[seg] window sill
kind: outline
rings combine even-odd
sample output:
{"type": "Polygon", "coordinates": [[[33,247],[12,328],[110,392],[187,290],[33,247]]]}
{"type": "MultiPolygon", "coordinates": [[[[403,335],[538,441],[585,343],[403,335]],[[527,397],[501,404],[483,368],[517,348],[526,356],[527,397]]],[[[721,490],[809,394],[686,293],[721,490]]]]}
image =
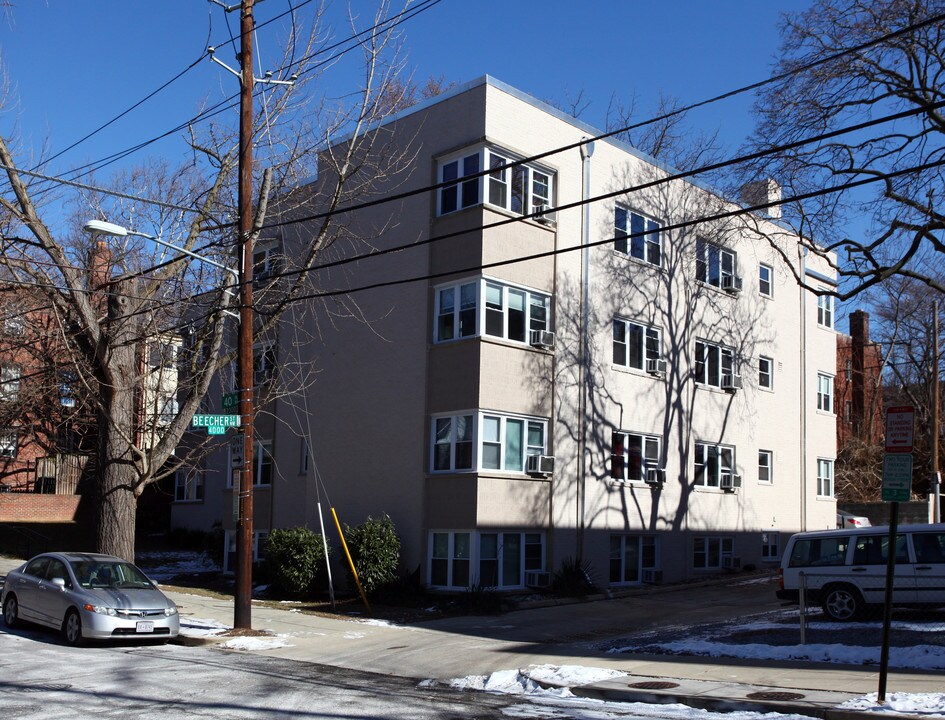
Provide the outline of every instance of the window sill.
{"type": "Polygon", "coordinates": [[[741,490],[741,487],[737,488],[734,490],[723,490],[722,488],[711,486],[694,485],[692,489],[695,492],[720,495],[725,495],[738,496],[741,490]]]}
{"type": "Polygon", "coordinates": [[[204,503],[204,499],[184,499],[182,500],[174,500],[173,503],[175,505],[195,505],[204,503]]]}
{"type": "Polygon", "coordinates": [[[622,373],[627,375],[661,381],[665,379],[663,374],[651,373],[647,372],[645,369],[626,366],[622,366],[617,364],[611,363],[611,367],[614,371],[622,373]]]}
{"type": "Polygon", "coordinates": [[[821,410],[817,409],[819,410],[816,410],[816,414],[822,416],[831,418],[835,419],[837,418],[836,414],[831,412],[821,410]]]}
{"type": "Polygon", "coordinates": [[[612,250],[612,255],[615,257],[652,270],[660,272],[664,272],[664,268],[661,264],[657,265],[629,254],[621,252],[617,250],[612,250]]]}

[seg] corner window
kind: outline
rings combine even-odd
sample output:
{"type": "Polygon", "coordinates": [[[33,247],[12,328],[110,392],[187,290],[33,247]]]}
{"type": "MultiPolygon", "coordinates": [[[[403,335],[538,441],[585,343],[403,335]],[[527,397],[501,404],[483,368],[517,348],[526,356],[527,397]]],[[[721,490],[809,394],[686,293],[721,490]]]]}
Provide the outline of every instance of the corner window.
{"type": "Polygon", "coordinates": [[[759,264],[759,293],[764,297],[773,298],[773,268],[765,264],[759,264]]]}
{"type": "Polygon", "coordinates": [[[612,449],[610,475],[612,479],[623,481],[641,481],[645,479],[646,470],[650,468],[658,468],[660,463],[660,438],[656,436],[614,431],[612,435],[612,449]]]}
{"type": "Polygon", "coordinates": [[[734,373],[734,357],[732,349],[716,344],[697,340],[696,345],[695,370],[695,382],[706,385],[717,387],[721,387],[725,379],[733,377],[734,373]]]}
{"type": "Polygon", "coordinates": [[[733,486],[737,485],[735,470],[735,448],[731,446],[696,442],[695,447],[694,484],[698,486],[709,487],[720,487],[725,477],[733,486]]]}
{"type": "Polygon", "coordinates": [[[10,364],[4,365],[0,369],[0,401],[11,402],[17,402],[19,397],[21,378],[21,368],[17,365],[10,364]]]}
{"type": "Polygon", "coordinates": [[[429,565],[429,583],[431,587],[452,588],[465,588],[475,585],[487,588],[519,588],[526,585],[526,573],[530,571],[542,571],[544,567],[544,543],[542,533],[518,532],[489,532],[479,533],[464,531],[435,531],[430,534],[429,565]]]}
{"type": "Polygon", "coordinates": [[[729,287],[733,283],[737,273],[737,258],[736,253],[717,244],[698,238],[696,244],[696,279],[714,287],[729,287]]]}
{"type": "Polygon", "coordinates": [[[818,378],[817,403],[817,409],[822,412],[833,413],[833,384],[834,378],[830,375],[819,373],[818,378]]]}
{"type": "Polygon", "coordinates": [[[444,342],[460,338],[484,335],[529,344],[532,332],[550,329],[551,299],[548,295],[487,280],[479,280],[453,286],[437,288],[435,297],[436,305],[435,309],[436,323],[434,331],[435,342],[444,342]]]}
{"type": "Polygon", "coordinates": [[[476,335],[477,299],[477,283],[472,282],[455,286],[438,289],[436,296],[436,319],[437,324],[435,332],[436,341],[439,342],[476,335]]]}
{"type": "Polygon", "coordinates": [[[758,457],[758,482],[768,484],[773,483],[773,455],[772,451],[766,450],[759,450],[758,457]]]}
{"type": "Polygon", "coordinates": [[[480,156],[478,152],[453,160],[441,164],[439,170],[439,183],[451,183],[441,188],[439,192],[439,215],[444,215],[465,208],[479,204],[479,192],[480,178],[474,177],[463,181],[466,176],[474,175],[480,171],[480,156]]]}
{"type": "Polygon", "coordinates": [[[818,295],[817,306],[817,319],[818,325],[827,328],[833,328],[833,320],[834,310],[833,295],[818,295]]]}
{"type": "Polygon", "coordinates": [[[613,323],[613,361],[615,365],[643,370],[646,365],[646,360],[656,360],[660,358],[660,329],[617,318],[613,323]]]}
{"type": "Polygon", "coordinates": [[[434,426],[433,471],[467,470],[472,468],[473,433],[473,415],[456,416],[435,418],[434,426]]]}
{"type": "Polygon", "coordinates": [[[433,472],[459,471],[476,469],[523,473],[527,470],[527,457],[546,454],[547,421],[543,419],[501,415],[492,413],[476,413],[474,414],[433,418],[432,431],[434,435],[431,466],[433,472]]]}
{"type": "Polygon", "coordinates": [[[833,498],[834,494],[834,464],[832,460],[822,459],[818,459],[817,464],[817,497],[833,498]]]}
{"type": "Polygon", "coordinates": [[[759,379],[759,387],[770,390],[773,389],[773,359],[765,356],[760,356],[758,365],[759,379]]]}
{"type": "Polygon", "coordinates": [[[627,209],[618,205],[615,209],[614,234],[615,240],[614,250],[655,266],[661,266],[661,226],[659,222],[627,209]]]}

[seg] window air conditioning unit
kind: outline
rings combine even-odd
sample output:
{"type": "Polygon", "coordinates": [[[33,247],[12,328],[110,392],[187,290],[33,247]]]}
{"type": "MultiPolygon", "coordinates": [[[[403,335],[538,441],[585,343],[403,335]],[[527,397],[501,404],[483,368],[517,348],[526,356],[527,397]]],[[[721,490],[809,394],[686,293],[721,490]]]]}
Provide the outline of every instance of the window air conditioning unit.
{"type": "Polygon", "coordinates": [[[737,276],[723,276],[721,279],[721,285],[722,289],[734,294],[740,293],[742,291],[743,281],[741,277],[737,276]]]}
{"type": "Polygon", "coordinates": [[[646,372],[653,375],[664,376],[667,371],[667,362],[662,359],[648,359],[646,362],[646,372]]]}
{"type": "Polygon", "coordinates": [[[647,468],[644,476],[644,480],[647,484],[657,486],[662,485],[665,481],[665,470],[660,468],[647,468]]]}
{"type": "Polygon", "coordinates": [[[554,464],[555,460],[554,456],[540,455],[529,455],[526,461],[526,472],[531,475],[540,475],[544,476],[551,475],[554,471],[554,464]]]}
{"type": "Polygon", "coordinates": [[[543,330],[530,330],[529,344],[533,347],[547,349],[553,349],[555,345],[555,336],[554,332],[543,330]]]}
{"type": "Polygon", "coordinates": [[[525,586],[531,588],[544,589],[550,587],[551,580],[551,576],[550,572],[544,571],[533,571],[525,571],[525,586]]]}
{"type": "Polygon", "coordinates": [[[662,570],[650,569],[642,569],[641,581],[646,584],[658,584],[662,582],[663,576],[662,570]]]}
{"type": "Polygon", "coordinates": [[[554,223],[554,217],[551,213],[550,204],[545,203],[535,205],[532,207],[533,219],[543,224],[550,224],[554,223]]]}
{"type": "Polygon", "coordinates": [[[741,475],[730,473],[721,474],[719,487],[723,490],[730,492],[734,492],[741,487],[741,475]]]}
{"type": "Polygon", "coordinates": [[[724,556],[722,559],[722,564],[724,569],[741,569],[741,558],[738,556],[724,556]]]}
{"type": "Polygon", "coordinates": [[[743,388],[743,382],[742,377],[738,374],[733,374],[729,375],[723,375],[721,379],[721,388],[730,391],[735,391],[743,388]]]}

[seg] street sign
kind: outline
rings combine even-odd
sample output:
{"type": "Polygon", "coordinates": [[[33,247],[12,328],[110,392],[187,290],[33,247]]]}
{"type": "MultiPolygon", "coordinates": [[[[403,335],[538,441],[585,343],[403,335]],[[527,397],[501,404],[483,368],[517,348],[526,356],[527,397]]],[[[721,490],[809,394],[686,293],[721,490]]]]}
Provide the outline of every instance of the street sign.
{"type": "Polygon", "coordinates": [[[239,411],[239,392],[234,392],[230,393],[222,394],[221,406],[225,413],[226,414],[237,414],[239,411]]]}
{"type": "Polygon", "coordinates": [[[885,454],[883,466],[882,491],[882,500],[889,502],[906,502],[910,500],[912,483],[913,455],[904,453],[885,454]]]}
{"type": "Polygon", "coordinates": [[[207,435],[222,435],[226,434],[227,427],[220,425],[207,425],[207,435]]]}
{"type": "Polygon", "coordinates": [[[242,468],[244,464],[244,434],[240,433],[232,438],[230,444],[230,454],[231,468],[242,468]]]}
{"type": "Polygon", "coordinates": [[[886,422],[886,431],[885,448],[887,453],[909,453],[913,451],[915,408],[910,406],[900,406],[887,409],[886,422]]]}
{"type": "Polygon", "coordinates": [[[209,428],[219,428],[225,429],[231,427],[239,427],[241,424],[241,415],[205,414],[203,415],[194,415],[192,421],[192,427],[196,428],[203,427],[208,427],[208,434],[222,434],[209,428]]]}

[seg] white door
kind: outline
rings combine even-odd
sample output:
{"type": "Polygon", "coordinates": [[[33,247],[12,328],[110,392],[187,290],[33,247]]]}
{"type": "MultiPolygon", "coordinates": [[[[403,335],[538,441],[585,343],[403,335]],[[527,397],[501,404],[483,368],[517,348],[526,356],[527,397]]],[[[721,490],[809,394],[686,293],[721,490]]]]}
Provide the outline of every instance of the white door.
{"type": "Polygon", "coordinates": [[[922,603],[930,603],[945,604],[945,532],[939,531],[917,532],[912,534],[912,541],[915,554],[915,567],[916,601],[922,603]]]}

